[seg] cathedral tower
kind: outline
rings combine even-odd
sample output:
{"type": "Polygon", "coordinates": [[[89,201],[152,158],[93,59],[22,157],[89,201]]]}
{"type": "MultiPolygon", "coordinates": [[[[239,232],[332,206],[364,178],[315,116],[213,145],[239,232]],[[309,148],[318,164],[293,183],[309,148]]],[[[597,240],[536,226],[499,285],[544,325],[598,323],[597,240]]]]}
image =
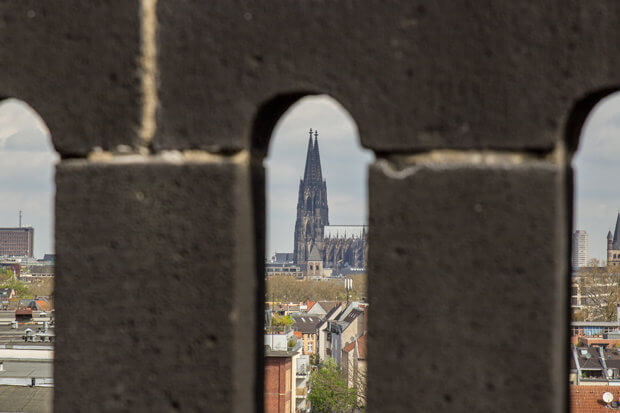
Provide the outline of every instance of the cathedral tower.
{"type": "Polygon", "coordinates": [[[607,265],[617,266],[620,265],[620,211],[618,214],[614,232],[613,237],[611,231],[607,234],[607,265]]]}
{"type": "Polygon", "coordinates": [[[300,179],[294,239],[294,262],[300,266],[306,263],[312,249],[314,245],[322,256],[324,245],[324,226],[329,225],[326,183],[322,177],[318,140],[318,132],[314,130],[314,142],[312,129],[310,128],[307,154],[303,179],[300,179]]]}

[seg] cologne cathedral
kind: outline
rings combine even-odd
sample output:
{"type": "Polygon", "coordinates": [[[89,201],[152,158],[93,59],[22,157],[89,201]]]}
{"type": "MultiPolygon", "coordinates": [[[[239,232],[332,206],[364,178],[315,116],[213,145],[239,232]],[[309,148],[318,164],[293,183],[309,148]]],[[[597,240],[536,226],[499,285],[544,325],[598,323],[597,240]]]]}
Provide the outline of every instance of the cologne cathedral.
{"type": "Polygon", "coordinates": [[[321,257],[323,264],[323,268],[367,268],[367,225],[329,225],[327,187],[322,175],[318,141],[318,132],[310,130],[306,161],[303,179],[300,179],[294,239],[294,262],[301,267],[305,267],[308,261],[314,261],[317,257],[321,257]]]}

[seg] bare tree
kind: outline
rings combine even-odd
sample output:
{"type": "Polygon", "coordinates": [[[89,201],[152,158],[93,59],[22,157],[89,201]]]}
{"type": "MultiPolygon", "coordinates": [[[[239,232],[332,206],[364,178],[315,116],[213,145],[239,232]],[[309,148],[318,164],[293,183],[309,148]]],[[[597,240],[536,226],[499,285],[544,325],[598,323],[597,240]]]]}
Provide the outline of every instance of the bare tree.
{"type": "Polygon", "coordinates": [[[593,321],[616,321],[616,309],[617,305],[620,301],[620,268],[613,266],[599,266],[598,260],[592,260],[590,267],[581,267],[576,278],[577,285],[581,296],[581,304],[583,307],[575,313],[574,320],[593,321]]]}
{"type": "MultiPolygon", "coordinates": [[[[343,279],[333,280],[316,280],[306,279],[300,280],[290,276],[268,276],[266,279],[266,301],[289,302],[300,302],[308,299],[313,301],[324,300],[336,300],[343,301],[347,298],[343,279]]],[[[350,300],[359,300],[366,297],[367,281],[367,275],[364,273],[351,276],[353,283],[353,288],[350,293],[350,300]]]]}

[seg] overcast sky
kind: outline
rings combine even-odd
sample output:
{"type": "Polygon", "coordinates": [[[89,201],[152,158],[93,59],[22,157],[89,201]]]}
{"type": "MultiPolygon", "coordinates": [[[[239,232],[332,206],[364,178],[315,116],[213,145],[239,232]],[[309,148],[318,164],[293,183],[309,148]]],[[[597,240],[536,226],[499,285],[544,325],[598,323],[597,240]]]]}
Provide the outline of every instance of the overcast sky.
{"type": "Polygon", "coordinates": [[[592,112],[584,125],[578,151],[573,159],[573,165],[576,171],[575,188],[575,229],[587,230],[589,236],[590,258],[598,258],[600,262],[606,260],[606,235],[609,230],[613,231],[620,206],[620,93],[616,93],[601,101],[592,112]]]}
{"type": "MultiPolygon", "coordinates": [[[[361,224],[367,222],[366,165],[373,160],[372,152],[361,148],[355,123],[347,112],[336,102],[327,96],[305,97],[289,109],[276,126],[265,164],[267,168],[267,206],[268,232],[266,253],[269,258],[274,252],[292,252],[294,227],[299,180],[303,174],[309,129],[318,130],[323,174],[327,182],[330,224],[361,224]]],[[[17,226],[19,209],[24,213],[23,224],[35,227],[35,256],[40,257],[45,253],[53,252],[53,166],[58,158],[52,149],[48,131],[42,120],[27,106],[20,102],[8,99],[0,104],[0,226],[17,226]]],[[[606,233],[613,229],[620,206],[620,92],[605,99],[598,104],[584,125],[579,150],[573,160],[576,171],[575,194],[575,228],[586,230],[589,234],[591,258],[606,259],[606,233]]]]}
{"type": "Polygon", "coordinates": [[[23,226],[32,226],[35,230],[34,251],[35,257],[42,258],[44,253],[54,253],[53,232],[53,197],[54,193],[53,174],[53,166],[58,158],[52,148],[47,127],[34,111],[19,101],[8,99],[0,104],[0,227],[18,227],[18,210],[23,210],[23,226]]]}

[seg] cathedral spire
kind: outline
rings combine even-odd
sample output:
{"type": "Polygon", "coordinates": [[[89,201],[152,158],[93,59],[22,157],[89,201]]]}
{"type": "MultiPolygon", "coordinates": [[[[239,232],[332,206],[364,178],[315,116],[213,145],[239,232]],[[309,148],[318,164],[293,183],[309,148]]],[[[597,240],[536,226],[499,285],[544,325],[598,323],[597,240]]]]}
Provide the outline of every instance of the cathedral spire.
{"type": "Polygon", "coordinates": [[[317,253],[322,255],[324,251],[324,227],[329,224],[326,185],[322,177],[321,165],[318,144],[318,131],[310,129],[306,161],[303,179],[300,181],[297,208],[297,216],[295,224],[294,253],[294,261],[299,265],[305,264],[311,252],[311,248],[314,244],[317,253]]]}
{"type": "Polygon", "coordinates": [[[308,149],[307,153],[306,162],[303,181],[306,185],[311,184],[321,183],[323,182],[318,142],[318,131],[314,131],[314,143],[312,138],[313,134],[313,130],[310,128],[309,135],[308,149]]]}
{"type": "Polygon", "coordinates": [[[314,144],[312,161],[313,163],[312,167],[313,177],[317,182],[322,183],[323,180],[322,175],[322,171],[320,157],[318,141],[318,131],[315,130],[314,135],[314,144]]]}
{"type": "Polygon", "coordinates": [[[312,128],[310,128],[309,133],[309,137],[305,167],[304,176],[303,180],[308,183],[311,173],[310,167],[312,162],[311,161],[313,154],[313,145],[312,138],[313,132],[312,128]]]}
{"type": "Polygon", "coordinates": [[[617,218],[616,224],[614,232],[613,243],[613,250],[620,249],[620,213],[619,211],[617,218]]]}

